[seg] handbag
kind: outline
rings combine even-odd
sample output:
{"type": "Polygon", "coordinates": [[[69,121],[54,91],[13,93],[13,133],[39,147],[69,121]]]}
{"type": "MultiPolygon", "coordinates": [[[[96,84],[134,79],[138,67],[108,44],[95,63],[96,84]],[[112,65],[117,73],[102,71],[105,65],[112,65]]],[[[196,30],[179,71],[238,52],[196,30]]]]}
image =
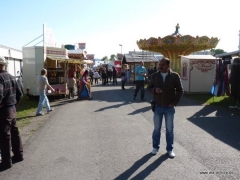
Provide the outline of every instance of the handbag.
{"type": "Polygon", "coordinates": [[[151,100],[151,108],[154,113],[155,111],[155,101],[153,100],[151,100]]]}

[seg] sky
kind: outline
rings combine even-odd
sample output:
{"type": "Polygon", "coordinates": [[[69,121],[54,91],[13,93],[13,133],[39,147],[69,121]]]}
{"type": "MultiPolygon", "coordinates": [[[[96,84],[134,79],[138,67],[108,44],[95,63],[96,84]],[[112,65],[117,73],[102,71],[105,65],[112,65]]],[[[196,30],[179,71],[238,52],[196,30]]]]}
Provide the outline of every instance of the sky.
{"type": "MultiPolygon", "coordinates": [[[[138,0],[43,0],[39,1],[33,0],[1,0],[0,23],[0,44],[9,47],[21,50],[23,46],[43,34],[43,24],[52,29],[56,40],[56,47],[61,47],[62,44],[69,44],[86,43],[86,50],[88,54],[94,54],[94,58],[102,59],[104,56],[108,56],[119,53],[127,53],[130,51],[140,51],[136,42],[141,39],[147,39],[151,37],[162,38],[173,33],[178,22],[180,26],[179,33],[182,35],[201,36],[216,37],[221,39],[215,49],[222,49],[227,52],[238,50],[240,25],[239,20],[239,0],[230,0],[226,1],[212,0],[147,0],[149,1],[138,0]]],[[[34,43],[28,46],[34,46],[40,39],[34,43]]]]}

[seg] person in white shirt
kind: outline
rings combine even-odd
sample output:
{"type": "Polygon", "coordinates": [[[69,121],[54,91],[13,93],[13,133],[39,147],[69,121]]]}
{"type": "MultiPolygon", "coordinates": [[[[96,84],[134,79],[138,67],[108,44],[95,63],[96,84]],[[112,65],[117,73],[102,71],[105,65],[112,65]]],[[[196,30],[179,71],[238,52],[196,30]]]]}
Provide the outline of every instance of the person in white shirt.
{"type": "Polygon", "coordinates": [[[50,106],[48,98],[46,94],[46,88],[48,87],[53,92],[55,92],[55,90],[49,85],[48,80],[46,76],[47,75],[47,71],[46,69],[42,69],[41,72],[41,76],[39,76],[37,81],[37,85],[39,96],[39,102],[36,114],[36,116],[40,116],[45,114],[42,111],[43,106],[44,106],[45,104],[46,108],[48,114],[50,112],[54,110],[50,107],[50,106]]]}
{"type": "Polygon", "coordinates": [[[95,71],[93,75],[94,81],[95,79],[95,84],[98,84],[98,80],[100,77],[99,73],[96,71],[95,71]]]}

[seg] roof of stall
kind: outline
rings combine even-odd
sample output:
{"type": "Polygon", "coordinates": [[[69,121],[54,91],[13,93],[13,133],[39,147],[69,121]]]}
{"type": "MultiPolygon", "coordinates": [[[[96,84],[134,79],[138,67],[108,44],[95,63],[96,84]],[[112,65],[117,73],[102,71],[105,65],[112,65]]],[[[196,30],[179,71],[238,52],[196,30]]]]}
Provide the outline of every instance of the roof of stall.
{"type": "Polygon", "coordinates": [[[211,55],[190,55],[184,56],[186,55],[179,55],[182,57],[189,59],[215,59],[217,58],[211,55]]]}
{"type": "Polygon", "coordinates": [[[122,61],[122,64],[133,63],[137,63],[141,61],[146,62],[158,62],[158,59],[153,55],[146,55],[130,54],[125,54],[122,61]]]}
{"type": "Polygon", "coordinates": [[[61,62],[64,62],[78,64],[92,64],[95,63],[91,60],[89,60],[83,59],[85,60],[81,59],[71,59],[73,58],[66,59],[58,57],[51,57],[47,56],[48,59],[53,60],[57,60],[61,62]]]}
{"type": "Polygon", "coordinates": [[[55,57],[47,56],[47,59],[60,61],[61,62],[76,63],[80,64],[84,64],[83,60],[79,59],[73,59],[67,58],[69,59],[59,57],[55,57]]]}
{"type": "Polygon", "coordinates": [[[219,58],[221,58],[219,57],[232,56],[240,56],[240,50],[236,50],[238,51],[228,52],[230,53],[225,53],[214,55],[219,58]]]}

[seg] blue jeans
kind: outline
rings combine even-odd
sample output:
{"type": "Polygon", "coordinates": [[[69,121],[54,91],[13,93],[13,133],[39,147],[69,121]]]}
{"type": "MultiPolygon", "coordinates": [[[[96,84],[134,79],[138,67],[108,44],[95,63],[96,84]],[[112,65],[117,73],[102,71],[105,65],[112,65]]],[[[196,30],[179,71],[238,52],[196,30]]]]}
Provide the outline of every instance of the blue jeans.
{"type": "Polygon", "coordinates": [[[47,111],[49,111],[51,109],[50,106],[48,98],[45,92],[41,92],[43,93],[39,93],[39,102],[36,114],[42,113],[42,109],[45,104],[45,106],[47,111]]]}
{"type": "Polygon", "coordinates": [[[139,90],[140,88],[141,90],[141,99],[144,99],[145,90],[144,89],[144,80],[136,80],[136,87],[134,95],[134,97],[136,97],[139,90]]]}
{"type": "Polygon", "coordinates": [[[173,107],[164,107],[157,105],[156,105],[153,119],[154,123],[154,130],[152,135],[153,147],[158,149],[160,145],[161,129],[163,117],[163,115],[165,119],[166,133],[166,141],[167,145],[166,150],[168,151],[172,151],[174,142],[174,125],[173,121],[174,121],[175,108],[173,107]]]}

